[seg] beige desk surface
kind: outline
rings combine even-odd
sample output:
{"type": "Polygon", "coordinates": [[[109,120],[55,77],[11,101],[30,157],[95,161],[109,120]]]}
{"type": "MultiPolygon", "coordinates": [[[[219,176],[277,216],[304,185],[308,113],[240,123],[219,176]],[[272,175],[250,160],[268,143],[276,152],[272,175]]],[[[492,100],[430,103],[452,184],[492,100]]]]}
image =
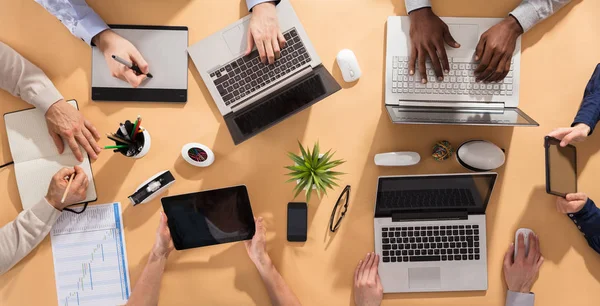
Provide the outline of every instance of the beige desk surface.
{"type": "MultiPolygon", "coordinates": [[[[159,200],[133,208],[126,199],[137,185],[160,170],[170,169],[178,181],[168,192],[172,195],[238,184],[248,185],[255,215],[267,218],[269,252],[280,272],[305,305],[352,305],[352,278],[356,262],[373,248],[373,210],[377,177],[381,175],[464,172],[453,159],[439,164],[429,157],[431,146],[438,140],[447,139],[457,146],[463,141],[480,138],[490,140],[507,150],[507,163],[499,172],[499,181],[487,210],[489,290],[482,292],[386,295],[383,305],[503,305],[506,289],[501,271],[503,255],[519,226],[532,228],[541,236],[542,250],[547,260],[534,287],[538,305],[596,305],[600,283],[600,256],[593,252],[568,218],[556,212],[553,197],[546,195],[544,187],[543,136],[555,127],[568,126],[576,113],[586,84],[599,59],[600,1],[575,1],[523,36],[521,108],[541,124],[539,128],[448,127],[442,126],[400,126],[391,123],[383,107],[383,88],[386,16],[406,14],[402,0],[291,0],[325,65],[343,85],[334,57],[341,48],[350,48],[355,52],[363,70],[363,78],[353,86],[344,85],[343,90],[239,146],[234,146],[224,123],[192,62],[189,66],[189,100],[186,104],[104,103],[90,101],[90,48],[74,37],[53,17],[32,0],[0,0],[0,40],[10,45],[45,71],[65,97],[77,99],[84,114],[103,132],[111,131],[117,123],[142,113],[145,127],[153,136],[152,150],[145,158],[135,161],[105,152],[93,165],[100,203],[122,201],[129,268],[133,287],[141,273],[153,242],[161,208],[159,200]],[[337,149],[337,156],[349,160],[340,169],[348,173],[341,183],[353,186],[349,212],[338,233],[332,236],[326,229],[332,207],[341,189],[333,190],[324,200],[313,199],[309,205],[309,240],[302,245],[286,242],[286,207],[291,198],[293,185],[284,183],[284,166],[290,164],[285,152],[297,150],[296,139],[308,144],[320,139],[321,147],[337,149]],[[377,152],[412,150],[422,153],[423,161],[415,167],[391,169],[377,168],[372,161],[377,152]],[[179,153],[183,144],[194,141],[206,144],[216,152],[216,163],[207,169],[192,168],[183,162],[179,153]]],[[[172,253],[166,268],[161,290],[160,305],[268,305],[268,296],[241,243],[172,253]]],[[[94,0],[89,3],[108,23],[170,25],[188,25],[191,45],[246,14],[245,3],[239,0],[197,0],[143,1],[94,0]]],[[[0,305],[56,305],[56,296],[50,240],[46,238],[39,247],[8,273],[0,277],[0,305]]],[[[439,15],[503,17],[520,1],[439,1],[433,3],[439,15]]],[[[600,200],[596,179],[600,163],[598,134],[580,146],[580,189],[600,200]]],[[[13,168],[0,170],[0,184],[5,191],[0,194],[0,225],[12,221],[21,209],[13,168]]],[[[23,102],[0,91],[0,114],[29,107],[23,102]]],[[[11,161],[6,134],[3,130],[0,134],[0,162],[11,161]]]]}

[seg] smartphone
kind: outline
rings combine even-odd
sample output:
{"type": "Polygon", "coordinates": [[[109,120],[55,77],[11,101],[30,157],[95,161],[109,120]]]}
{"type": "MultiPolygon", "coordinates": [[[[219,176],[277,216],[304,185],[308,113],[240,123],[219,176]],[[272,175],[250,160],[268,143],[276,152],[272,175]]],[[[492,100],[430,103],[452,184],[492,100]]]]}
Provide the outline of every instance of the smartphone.
{"type": "Polygon", "coordinates": [[[287,224],[287,237],[288,241],[293,242],[305,242],[307,239],[307,204],[305,203],[293,202],[288,203],[287,224]]]}
{"type": "Polygon", "coordinates": [[[554,195],[564,197],[568,194],[577,192],[577,154],[576,149],[573,145],[568,145],[565,147],[560,147],[560,141],[554,138],[546,136],[545,140],[546,174],[546,193],[554,195]]]}

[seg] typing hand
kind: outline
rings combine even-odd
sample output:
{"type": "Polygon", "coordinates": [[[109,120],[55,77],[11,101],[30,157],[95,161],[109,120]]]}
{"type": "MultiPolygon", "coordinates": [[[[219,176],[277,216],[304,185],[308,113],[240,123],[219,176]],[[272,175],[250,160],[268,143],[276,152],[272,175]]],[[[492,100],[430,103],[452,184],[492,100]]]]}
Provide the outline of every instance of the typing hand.
{"type": "Polygon", "coordinates": [[[247,252],[250,258],[258,269],[270,265],[271,261],[266,249],[266,226],[264,225],[264,221],[262,217],[257,218],[259,219],[255,218],[255,225],[256,231],[254,237],[250,240],[246,240],[245,244],[247,252]]]}
{"type": "Polygon", "coordinates": [[[573,127],[556,129],[547,136],[553,137],[561,141],[560,146],[563,147],[567,146],[569,144],[575,143],[582,142],[586,139],[589,134],[591,130],[589,126],[583,123],[579,123],[573,127]]]}
{"type": "Polygon", "coordinates": [[[531,292],[531,288],[537,277],[540,268],[544,261],[544,259],[540,252],[539,239],[536,235],[532,234],[529,235],[529,252],[526,257],[526,251],[523,234],[519,234],[518,239],[518,245],[517,256],[513,261],[515,244],[513,242],[505,254],[504,261],[504,276],[509,290],[515,292],[527,293],[531,292]]]}
{"type": "Polygon", "coordinates": [[[152,250],[153,254],[159,257],[166,258],[169,256],[170,252],[174,250],[174,246],[173,242],[167,222],[167,217],[164,212],[160,212],[160,221],[159,226],[157,230],[155,243],[152,250]]]}
{"type": "Polygon", "coordinates": [[[475,59],[479,64],[475,71],[476,81],[493,82],[499,81],[504,79],[510,70],[512,56],[516,46],[517,38],[524,32],[516,19],[511,16],[507,16],[504,20],[487,30],[481,37],[476,48],[475,59]]]}
{"type": "Polygon", "coordinates": [[[246,55],[251,53],[255,44],[260,56],[260,58],[262,63],[274,64],[275,60],[280,57],[280,51],[285,45],[286,41],[279,27],[275,3],[273,2],[264,2],[253,7],[252,11],[252,15],[249,26],[248,39],[248,46],[246,51],[246,55]]]}
{"type": "Polygon", "coordinates": [[[79,145],[83,147],[92,159],[97,159],[97,154],[103,151],[97,143],[100,139],[100,135],[94,126],[89,121],[85,119],[79,111],[70,105],[65,100],[60,100],[51,106],[45,114],[48,129],[60,154],[64,153],[64,146],[63,139],[65,139],[77,159],[81,162],[83,158],[79,145]]]}
{"type": "Polygon", "coordinates": [[[46,198],[47,201],[58,210],[62,211],[66,207],[72,204],[78,203],[84,200],[87,194],[87,190],[89,183],[88,178],[81,167],[77,166],[73,168],[64,168],[58,171],[53,177],[50,183],[46,198]],[[64,203],[61,202],[64,192],[68,185],[69,177],[74,174],[75,174],[66,198],[64,203]]]}
{"type": "Polygon", "coordinates": [[[556,207],[558,212],[565,214],[576,213],[580,211],[584,207],[587,202],[588,198],[586,194],[582,193],[576,193],[572,194],[567,194],[565,198],[557,197],[556,207]]]}
{"type": "Polygon", "coordinates": [[[103,54],[113,77],[115,77],[127,82],[134,88],[138,87],[146,77],[146,75],[149,71],[149,67],[148,64],[133,44],[128,41],[111,30],[105,30],[94,37],[92,41],[100,50],[103,54]],[[137,65],[144,74],[137,75],[135,71],[116,61],[112,58],[112,54],[118,56],[137,65]]]}
{"type": "Polygon", "coordinates": [[[354,298],[356,306],[379,306],[383,298],[383,288],[378,274],[379,256],[373,253],[368,253],[363,261],[361,260],[355,270],[354,283],[354,298]]]}
{"type": "Polygon", "coordinates": [[[427,83],[426,64],[427,57],[429,57],[438,80],[443,80],[443,71],[448,72],[450,69],[447,55],[445,49],[445,44],[458,49],[460,46],[451,35],[448,27],[438,16],[434,14],[431,8],[423,8],[411,12],[409,15],[411,23],[410,32],[411,43],[412,47],[409,62],[409,74],[414,76],[416,63],[418,60],[418,69],[422,83],[427,83]]]}

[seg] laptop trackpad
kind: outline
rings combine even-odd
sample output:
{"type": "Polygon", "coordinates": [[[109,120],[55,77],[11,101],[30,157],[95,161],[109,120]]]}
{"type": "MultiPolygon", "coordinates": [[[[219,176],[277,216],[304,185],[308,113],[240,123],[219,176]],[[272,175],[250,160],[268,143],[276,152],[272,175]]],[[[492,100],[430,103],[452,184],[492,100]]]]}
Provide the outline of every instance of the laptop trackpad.
{"type": "Polygon", "coordinates": [[[453,48],[446,45],[447,56],[455,58],[471,58],[474,53],[480,38],[479,33],[479,29],[478,25],[466,24],[448,24],[450,32],[453,37],[461,46],[460,48],[453,48]]]}
{"type": "Polygon", "coordinates": [[[409,288],[414,289],[441,289],[441,284],[440,267],[429,267],[427,268],[408,268],[409,282],[409,288]]]}
{"type": "Polygon", "coordinates": [[[246,50],[247,46],[247,32],[249,20],[245,22],[234,27],[230,29],[223,33],[223,36],[232,55],[236,57],[241,54],[246,50]]]}

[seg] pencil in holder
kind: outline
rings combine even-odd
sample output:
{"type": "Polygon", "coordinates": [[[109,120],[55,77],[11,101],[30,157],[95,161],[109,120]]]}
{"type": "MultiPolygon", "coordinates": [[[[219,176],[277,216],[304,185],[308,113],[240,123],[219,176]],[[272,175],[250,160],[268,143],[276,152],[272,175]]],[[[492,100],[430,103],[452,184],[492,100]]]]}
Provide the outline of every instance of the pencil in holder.
{"type": "MultiPolygon", "coordinates": [[[[125,156],[138,159],[143,157],[149,152],[151,145],[151,139],[150,135],[147,130],[140,126],[141,132],[137,133],[136,137],[132,137],[133,133],[134,125],[131,121],[127,120],[124,125],[128,135],[124,135],[120,128],[115,133],[118,137],[129,141],[126,148],[120,148],[115,150],[115,152],[118,152],[125,156]]],[[[126,143],[114,141],[118,145],[123,145],[126,143]]]]}

